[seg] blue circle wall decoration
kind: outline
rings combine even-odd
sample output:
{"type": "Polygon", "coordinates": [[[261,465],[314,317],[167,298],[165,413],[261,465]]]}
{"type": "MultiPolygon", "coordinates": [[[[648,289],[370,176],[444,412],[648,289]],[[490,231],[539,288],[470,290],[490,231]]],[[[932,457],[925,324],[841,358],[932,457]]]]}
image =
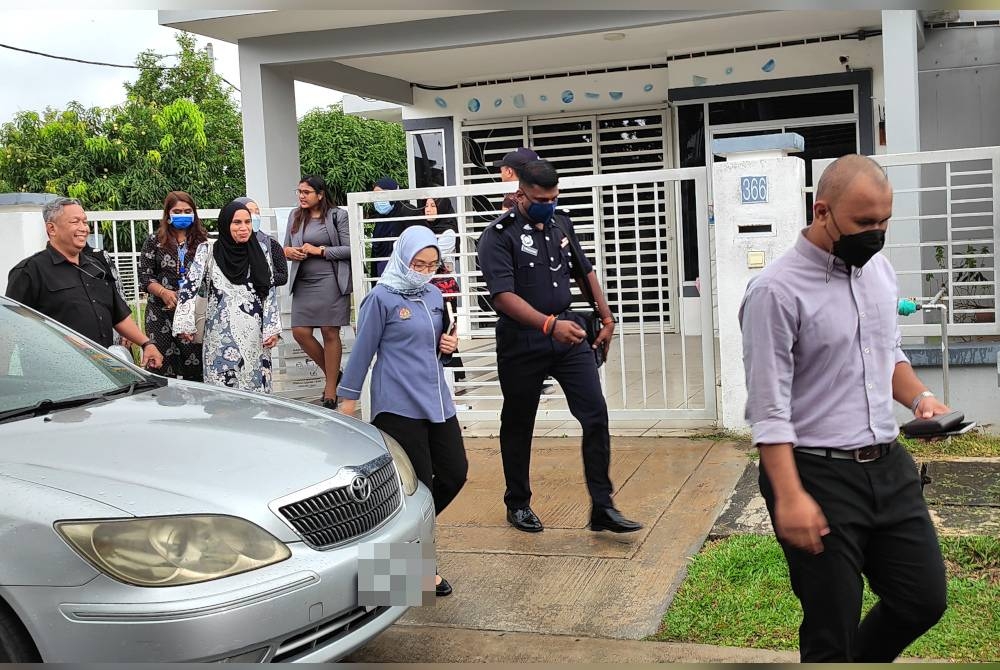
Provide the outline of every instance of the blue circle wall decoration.
{"type": "Polygon", "coordinates": [[[547,102],[548,100],[548,96],[544,94],[543,94],[539,96],[540,101],[543,102],[547,102]]]}
{"type": "Polygon", "coordinates": [[[501,107],[503,103],[503,99],[501,98],[496,98],[493,103],[495,108],[497,108],[501,107]]]}
{"type": "Polygon", "coordinates": [[[643,86],[643,91],[648,93],[652,91],[654,87],[652,83],[648,83],[643,86]]]}
{"type": "Polygon", "coordinates": [[[467,107],[470,112],[474,113],[479,112],[480,108],[481,108],[481,104],[478,98],[471,98],[468,102],[467,107]]]}
{"type": "Polygon", "coordinates": [[[585,97],[589,99],[599,99],[600,95],[599,93],[593,92],[585,92],[585,97]]]}
{"type": "Polygon", "coordinates": [[[623,91],[610,91],[609,96],[612,100],[617,101],[623,99],[623,91]]]}
{"type": "Polygon", "coordinates": [[[725,73],[726,75],[730,75],[733,73],[734,69],[732,66],[730,66],[725,69],[725,73]]]}
{"type": "Polygon", "coordinates": [[[574,100],[574,94],[572,90],[564,90],[561,95],[561,99],[564,104],[571,104],[574,100]]]}
{"type": "Polygon", "coordinates": [[[516,108],[520,109],[526,106],[525,98],[524,94],[519,93],[519,94],[514,95],[513,100],[513,104],[516,108]]]}
{"type": "Polygon", "coordinates": [[[439,108],[447,108],[447,101],[443,98],[439,96],[435,98],[435,102],[439,108]]]}
{"type": "Polygon", "coordinates": [[[768,72],[768,73],[772,72],[775,68],[776,63],[773,58],[767,61],[761,68],[764,72],[768,72]]]}

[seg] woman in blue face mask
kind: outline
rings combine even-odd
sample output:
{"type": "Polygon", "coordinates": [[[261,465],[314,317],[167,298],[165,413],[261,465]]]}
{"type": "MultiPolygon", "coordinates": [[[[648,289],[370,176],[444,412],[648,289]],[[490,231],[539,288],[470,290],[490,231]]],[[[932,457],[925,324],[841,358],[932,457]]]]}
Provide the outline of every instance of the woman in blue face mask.
{"type": "MultiPolygon", "coordinates": [[[[398,221],[399,217],[423,217],[423,212],[402,201],[390,200],[388,193],[385,200],[378,200],[373,203],[375,221],[372,238],[396,238],[408,227],[415,224],[423,224],[423,220],[398,221]]],[[[372,243],[372,257],[387,259],[393,248],[393,240],[385,240],[372,243]]],[[[376,192],[399,190],[399,185],[393,178],[383,177],[375,183],[372,190],[376,192]]],[[[388,262],[387,260],[376,260],[371,263],[370,275],[377,277],[381,276],[388,262]]]]}
{"type": "Polygon", "coordinates": [[[273,265],[273,286],[278,287],[287,284],[288,274],[288,267],[283,246],[272,236],[262,230],[262,220],[258,204],[249,197],[245,196],[234,200],[234,202],[245,205],[251,216],[254,235],[264,251],[269,251],[273,265]]]}
{"type": "Polygon", "coordinates": [[[173,191],[166,196],[162,217],[156,231],[146,239],[138,260],[138,273],[140,289],[148,294],[144,321],[146,334],[163,354],[163,366],[156,372],[168,377],[179,377],[193,381],[203,381],[201,344],[183,342],[172,335],[174,311],[178,301],[178,294],[198,245],[207,240],[207,233],[200,220],[194,200],[187,192],[173,191]]]}

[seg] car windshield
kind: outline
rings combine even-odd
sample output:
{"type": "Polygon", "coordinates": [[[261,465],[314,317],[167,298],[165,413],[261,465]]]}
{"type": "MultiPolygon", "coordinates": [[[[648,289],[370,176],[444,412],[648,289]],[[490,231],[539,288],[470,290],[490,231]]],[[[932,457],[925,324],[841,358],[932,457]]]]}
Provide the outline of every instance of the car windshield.
{"type": "Polygon", "coordinates": [[[44,401],[59,402],[78,397],[104,393],[146,381],[148,376],[124,364],[106,351],[96,347],[83,338],[26,308],[15,304],[0,302],[0,413],[33,406],[44,401]]]}

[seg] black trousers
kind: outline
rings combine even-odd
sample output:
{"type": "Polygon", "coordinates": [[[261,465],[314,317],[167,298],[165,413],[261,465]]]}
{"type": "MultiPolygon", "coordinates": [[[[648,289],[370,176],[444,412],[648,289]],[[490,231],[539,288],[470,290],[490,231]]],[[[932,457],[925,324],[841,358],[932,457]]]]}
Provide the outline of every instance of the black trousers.
{"type": "Polygon", "coordinates": [[[397,440],[406,452],[420,481],[432,492],[436,514],[440,514],[457,495],[465,484],[468,470],[468,464],[459,423],[455,415],[443,423],[435,423],[384,412],[378,414],[371,423],[397,440]]]}
{"type": "MultiPolygon", "coordinates": [[[[795,460],[804,488],[819,504],[832,532],[823,539],[824,551],[815,556],[783,544],[793,590],[801,603],[804,617],[799,630],[801,662],[890,662],[939,620],[946,608],[946,577],[938,540],[922,495],[919,473],[910,454],[899,444],[879,460],[867,463],[796,453],[795,460]],[[866,576],[878,602],[859,625],[863,587],[862,575],[866,576]]],[[[775,495],[763,467],[758,481],[773,523],[775,495]]]]}
{"type": "Polygon", "coordinates": [[[504,400],[501,415],[500,442],[506,485],[504,501],[509,510],[524,507],[530,503],[531,493],[529,478],[532,434],[543,383],[549,375],[559,382],[566,396],[570,412],[580,423],[583,431],[582,452],[586,482],[593,504],[600,507],[611,506],[612,485],[609,477],[610,445],[607,405],[600,386],[594,352],[585,341],[575,346],[561,344],[537,330],[528,330],[501,318],[496,329],[499,380],[504,400]]]}

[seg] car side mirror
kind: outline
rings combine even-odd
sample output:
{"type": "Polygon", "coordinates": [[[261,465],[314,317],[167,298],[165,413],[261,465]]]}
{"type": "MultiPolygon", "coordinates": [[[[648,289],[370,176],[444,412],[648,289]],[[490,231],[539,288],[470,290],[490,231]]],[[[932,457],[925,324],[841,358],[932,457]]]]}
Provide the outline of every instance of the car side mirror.
{"type": "Polygon", "coordinates": [[[108,351],[117,358],[122,361],[130,364],[134,364],[134,360],[130,350],[121,345],[112,345],[108,347],[108,351]]]}

